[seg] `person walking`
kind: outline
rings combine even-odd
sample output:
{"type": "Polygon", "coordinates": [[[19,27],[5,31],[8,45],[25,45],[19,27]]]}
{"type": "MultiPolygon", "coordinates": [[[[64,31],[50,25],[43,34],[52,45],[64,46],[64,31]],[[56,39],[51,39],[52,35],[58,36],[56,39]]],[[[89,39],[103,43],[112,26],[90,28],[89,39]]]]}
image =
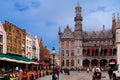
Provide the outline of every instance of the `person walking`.
{"type": "Polygon", "coordinates": [[[68,75],[70,75],[70,69],[69,68],[67,69],[68,75]]]}
{"type": "Polygon", "coordinates": [[[113,74],[113,72],[112,68],[109,68],[108,72],[109,76],[109,79],[112,80],[113,74]]]}
{"type": "Polygon", "coordinates": [[[56,80],[59,80],[59,71],[57,67],[54,69],[55,76],[56,74],[58,79],[56,80]]]}
{"type": "Polygon", "coordinates": [[[80,68],[78,66],[78,72],[80,72],[80,68]]]}
{"type": "Polygon", "coordinates": [[[101,80],[101,76],[102,74],[100,68],[96,68],[96,72],[95,70],[93,77],[94,76],[93,80],[101,80]]]}
{"type": "Polygon", "coordinates": [[[56,75],[54,71],[53,73],[52,78],[52,80],[58,80],[58,78],[57,73],[56,75]]]}
{"type": "Polygon", "coordinates": [[[90,69],[88,67],[87,69],[87,73],[89,73],[90,69]]]}
{"type": "MultiPolygon", "coordinates": [[[[92,75],[94,75],[95,71],[96,73],[96,67],[95,65],[92,69],[92,75]]],[[[94,80],[94,76],[92,78],[92,80],[94,80]]]]}

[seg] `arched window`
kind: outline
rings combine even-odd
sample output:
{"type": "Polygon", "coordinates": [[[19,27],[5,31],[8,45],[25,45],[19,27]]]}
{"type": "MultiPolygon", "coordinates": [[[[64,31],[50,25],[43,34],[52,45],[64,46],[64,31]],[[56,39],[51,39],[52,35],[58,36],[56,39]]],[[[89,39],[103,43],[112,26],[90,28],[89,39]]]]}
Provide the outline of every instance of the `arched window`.
{"type": "Polygon", "coordinates": [[[65,63],[63,59],[62,62],[62,66],[66,65],[63,63],[65,63]]]}
{"type": "Polygon", "coordinates": [[[74,66],[74,60],[71,60],[71,66],[74,66]]]}
{"type": "Polygon", "coordinates": [[[61,42],[61,48],[65,47],[64,46],[64,42],[61,42]]]}
{"type": "Polygon", "coordinates": [[[66,47],[69,47],[69,41],[66,42],[66,47]]]}
{"type": "Polygon", "coordinates": [[[113,50],[113,56],[114,56],[118,55],[115,53],[117,53],[117,49],[115,47],[113,50]]]}
{"type": "Polygon", "coordinates": [[[66,50],[66,56],[69,56],[69,50],[66,50]]]}
{"type": "Polygon", "coordinates": [[[71,47],[74,47],[74,41],[71,41],[71,47]]]}
{"type": "Polygon", "coordinates": [[[62,50],[61,55],[62,56],[64,56],[64,50],[62,50]]]}
{"type": "Polygon", "coordinates": [[[73,58],[74,54],[74,50],[71,50],[71,55],[73,58]]]}
{"type": "Polygon", "coordinates": [[[87,50],[83,49],[83,56],[86,56],[86,51],[87,50]]]}
{"type": "Polygon", "coordinates": [[[107,54],[107,49],[104,49],[104,56],[108,55],[107,54]]]}
{"type": "Polygon", "coordinates": [[[66,66],[69,66],[69,60],[66,60],[66,66]]]}

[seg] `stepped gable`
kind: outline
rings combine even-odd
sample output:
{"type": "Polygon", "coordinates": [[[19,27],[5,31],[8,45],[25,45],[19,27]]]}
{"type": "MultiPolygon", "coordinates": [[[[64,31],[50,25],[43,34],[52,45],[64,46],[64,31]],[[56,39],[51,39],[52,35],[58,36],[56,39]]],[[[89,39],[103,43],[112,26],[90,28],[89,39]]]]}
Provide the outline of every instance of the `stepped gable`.
{"type": "Polygon", "coordinates": [[[62,38],[73,38],[74,36],[73,37],[73,32],[71,30],[68,25],[67,26],[64,31],[61,37],[62,38]]]}

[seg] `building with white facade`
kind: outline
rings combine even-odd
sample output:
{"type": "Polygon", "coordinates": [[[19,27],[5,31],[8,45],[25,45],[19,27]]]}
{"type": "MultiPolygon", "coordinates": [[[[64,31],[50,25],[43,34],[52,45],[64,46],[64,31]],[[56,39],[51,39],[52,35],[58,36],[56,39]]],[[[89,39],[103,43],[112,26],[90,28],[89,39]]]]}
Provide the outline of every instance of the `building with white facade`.
{"type": "Polygon", "coordinates": [[[40,60],[40,49],[37,36],[35,36],[35,42],[36,50],[35,55],[38,61],[40,60]]]}
{"type": "Polygon", "coordinates": [[[1,22],[0,23],[0,53],[6,53],[7,48],[6,47],[6,33],[3,26],[1,22]]]}
{"type": "Polygon", "coordinates": [[[32,59],[39,61],[40,59],[40,48],[38,43],[38,39],[36,35],[35,37],[32,37],[32,52],[33,56],[32,54],[32,59]]]}
{"type": "Polygon", "coordinates": [[[29,57],[27,58],[32,59],[33,54],[32,51],[33,53],[32,49],[33,51],[32,47],[32,43],[33,45],[32,40],[32,36],[28,33],[26,33],[26,57],[29,57]]]}

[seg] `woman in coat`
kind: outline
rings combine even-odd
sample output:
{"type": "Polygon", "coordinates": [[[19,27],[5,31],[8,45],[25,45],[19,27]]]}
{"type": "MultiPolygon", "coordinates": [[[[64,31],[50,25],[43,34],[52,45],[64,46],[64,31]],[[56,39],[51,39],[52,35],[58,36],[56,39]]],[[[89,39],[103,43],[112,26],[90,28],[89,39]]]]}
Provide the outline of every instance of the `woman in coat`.
{"type": "Polygon", "coordinates": [[[101,80],[101,76],[102,74],[100,68],[96,68],[96,70],[93,76],[94,76],[94,79],[92,80],[101,80]]]}

